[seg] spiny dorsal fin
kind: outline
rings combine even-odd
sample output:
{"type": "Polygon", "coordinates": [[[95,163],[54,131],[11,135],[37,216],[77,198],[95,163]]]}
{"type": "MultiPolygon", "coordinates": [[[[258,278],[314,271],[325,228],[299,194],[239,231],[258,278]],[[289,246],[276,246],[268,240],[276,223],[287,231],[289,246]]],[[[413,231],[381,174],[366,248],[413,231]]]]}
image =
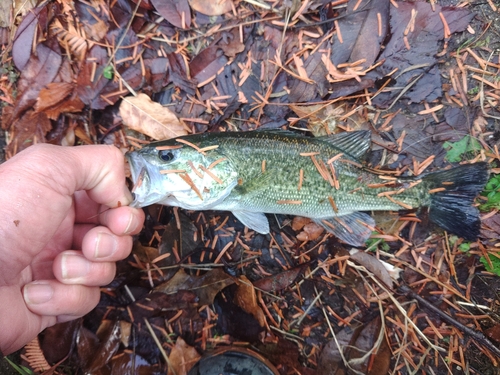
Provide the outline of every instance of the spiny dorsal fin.
{"type": "Polygon", "coordinates": [[[346,132],[342,133],[329,135],[318,138],[325,142],[326,142],[352,157],[359,160],[363,158],[363,157],[369,149],[371,144],[371,132],[367,130],[363,130],[361,131],[346,132]]]}

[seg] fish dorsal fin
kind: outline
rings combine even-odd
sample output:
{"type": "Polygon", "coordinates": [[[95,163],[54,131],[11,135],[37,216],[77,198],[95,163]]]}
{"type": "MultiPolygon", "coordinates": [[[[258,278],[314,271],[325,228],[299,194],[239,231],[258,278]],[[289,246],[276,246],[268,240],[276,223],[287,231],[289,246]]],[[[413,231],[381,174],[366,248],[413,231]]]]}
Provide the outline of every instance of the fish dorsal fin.
{"type": "Polygon", "coordinates": [[[315,219],[314,221],[343,241],[354,246],[363,246],[371,234],[372,233],[372,229],[375,225],[374,219],[368,214],[361,212],[353,212],[353,213],[345,215],[324,219],[315,219]]]}
{"type": "Polygon", "coordinates": [[[366,153],[369,149],[371,144],[371,132],[368,130],[363,130],[361,131],[346,132],[342,133],[329,135],[318,138],[325,142],[326,142],[352,157],[358,160],[362,159],[366,153]]]}
{"type": "Polygon", "coordinates": [[[264,234],[268,234],[270,230],[269,227],[269,223],[267,217],[263,213],[257,212],[253,212],[242,210],[233,210],[232,212],[235,217],[243,224],[249,228],[259,233],[264,234]]]}

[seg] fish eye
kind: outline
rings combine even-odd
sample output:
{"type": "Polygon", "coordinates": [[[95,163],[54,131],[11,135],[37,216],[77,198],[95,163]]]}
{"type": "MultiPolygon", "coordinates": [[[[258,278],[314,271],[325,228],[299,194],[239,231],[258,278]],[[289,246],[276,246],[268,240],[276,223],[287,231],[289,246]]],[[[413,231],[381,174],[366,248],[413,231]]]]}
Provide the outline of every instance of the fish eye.
{"type": "Polygon", "coordinates": [[[175,157],[173,152],[169,150],[160,150],[158,154],[159,158],[163,161],[165,162],[169,162],[173,160],[174,158],[175,157]]]}

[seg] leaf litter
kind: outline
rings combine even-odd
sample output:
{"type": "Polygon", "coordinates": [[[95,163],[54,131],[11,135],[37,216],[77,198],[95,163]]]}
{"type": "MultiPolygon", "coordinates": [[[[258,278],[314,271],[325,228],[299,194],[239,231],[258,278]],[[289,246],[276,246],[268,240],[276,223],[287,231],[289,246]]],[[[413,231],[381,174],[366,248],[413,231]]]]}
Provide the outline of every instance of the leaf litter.
{"type": "MultiPolygon", "coordinates": [[[[346,0],[318,3],[305,0],[291,2],[166,0],[69,2],[62,0],[13,10],[14,22],[0,25],[4,44],[1,72],[2,128],[7,134],[7,158],[36,142],[74,144],[111,143],[125,151],[158,139],[199,132],[288,128],[316,135],[363,129],[372,130],[372,151],[366,162],[373,168],[396,170],[399,175],[416,175],[454,163],[488,160],[494,173],[500,172],[498,110],[499,28],[493,20],[498,10],[492,2],[440,1],[421,2],[346,0]],[[13,70],[21,72],[17,82],[13,70]]],[[[497,309],[499,280],[494,268],[498,258],[499,216],[491,190],[477,200],[485,209],[480,241],[470,243],[436,230],[412,212],[382,216],[366,250],[351,251],[312,222],[280,216],[270,217],[272,234],[264,237],[243,227],[231,214],[216,212],[187,212],[165,207],[147,207],[147,221],[130,258],[118,264],[117,278],[103,290],[99,306],[82,320],[49,328],[29,353],[33,362],[42,357],[93,373],[125,373],[131,369],[144,374],[186,373],[200,355],[226,345],[254,347],[283,373],[347,374],[424,373],[435,374],[487,373],[499,365],[497,309]]]]}

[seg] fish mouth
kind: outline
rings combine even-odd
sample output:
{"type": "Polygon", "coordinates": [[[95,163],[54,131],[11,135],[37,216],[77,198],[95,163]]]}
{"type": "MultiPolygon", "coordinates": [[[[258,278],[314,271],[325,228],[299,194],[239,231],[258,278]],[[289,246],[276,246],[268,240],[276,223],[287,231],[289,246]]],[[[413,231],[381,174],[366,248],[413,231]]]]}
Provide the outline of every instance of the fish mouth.
{"type": "Polygon", "coordinates": [[[160,177],[158,172],[154,170],[154,168],[146,162],[142,156],[135,152],[129,152],[125,156],[130,166],[131,175],[133,186],[131,190],[133,198],[133,200],[130,205],[132,207],[141,208],[158,202],[161,198],[160,193],[155,185],[161,185],[160,181],[155,181],[160,177]]]}

